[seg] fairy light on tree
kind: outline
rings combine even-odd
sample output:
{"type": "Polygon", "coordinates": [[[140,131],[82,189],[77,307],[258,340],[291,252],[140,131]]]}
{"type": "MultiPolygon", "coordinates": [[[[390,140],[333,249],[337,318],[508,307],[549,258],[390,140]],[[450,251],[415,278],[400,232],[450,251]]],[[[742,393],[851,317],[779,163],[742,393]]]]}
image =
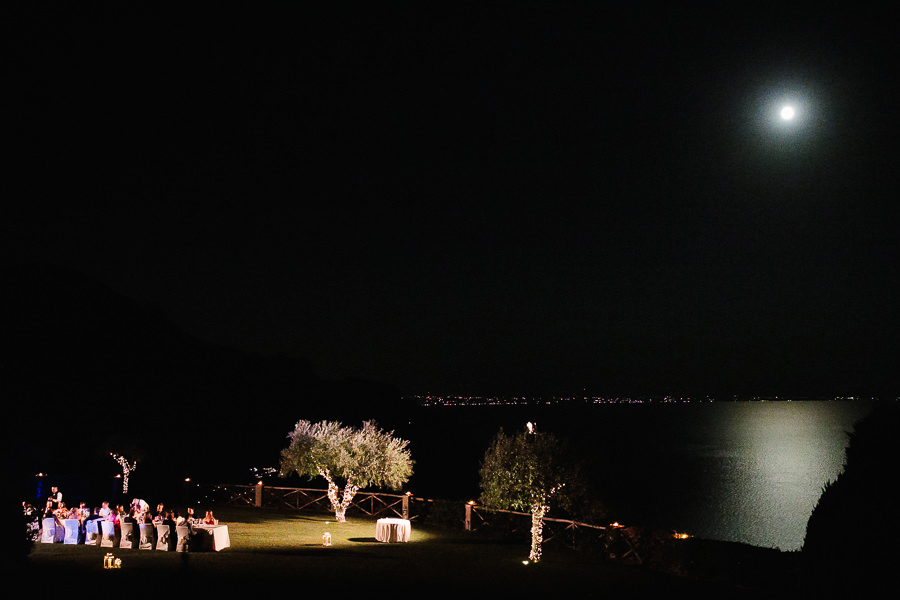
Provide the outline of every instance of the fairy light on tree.
{"type": "Polygon", "coordinates": [[[323,421],[316,423],[300,420],[289,435],[290,445],[281,452],[281,475],[287,475],[295,471],[298,475],[313,478],[321,475],[328,484],[327,495],[338,522],[346,522],[345,514],[358,490],[370,486],[387,487],[397,491],[411,476],[413,462],[410,457],[408,442],[378,428],[374,421],[366,421],[361,428],[346,427],[337,422],[323,421]],[[338,483],[343,481],[343,489],[338,483]]]}
{"type": "Polygon", "coordinates": [[[129,485],[129,475],[136,469],[137,461],[136,459],[131,463],[123,456],[113,453],[109,454],[120,464],[123,472],[123,487],[122,492],[127,494],[129,485]]]}
{"type": "Polygon", "coordinates": [[[501,429],[491,443],[485,454],[480,471],[482,492],[481,501],[487,508],[529,511],[532,519],[530,561],[536,563],[542,559],[542,549],[544,518],[549,510],[551,499],[560,506],[569,506],[575,495],[568,493],[580,486],[577,463],[568,454],[563,444],[551,434],[539,434],[532,423],[528,423],[525,431],[515,436],[507,436],[501,429]]]}

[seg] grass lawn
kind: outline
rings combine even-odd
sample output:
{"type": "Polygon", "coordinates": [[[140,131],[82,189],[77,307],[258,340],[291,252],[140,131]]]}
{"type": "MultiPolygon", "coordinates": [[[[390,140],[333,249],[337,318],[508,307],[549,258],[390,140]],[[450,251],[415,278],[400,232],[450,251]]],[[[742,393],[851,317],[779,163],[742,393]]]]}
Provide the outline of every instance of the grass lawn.
{"type": "Polygon", "coordinates": [[[231,547],[217,553],[180,553],[116,548],[112,553],[123,561],[121,570],[103,570],[102,559],[108,548],[36,543],[21,574],[40,584],[39,589],[71,591],[94,595],[108,586],[124,597],[189,597],[214,593],[226,597],[266,595],[294,590],[300,594],[325,592],[383,597],[422,593],[452,592],[480,596],[486,593],[545,593],[553,597],[577,593],[581,597],[655,597],[660,594],[684,592],[697,597],[758,597],[758,591],[668,575],[642,567],[611,563],[592,553],[578,552],[552,545],[546,547],[541,564],[523,565],[529,549],[527,541],[485,537],[469,532],[427,528],[414,521],[410,543],[388,545],[374,540],[375,520],[352,518],[342,525],[325,515],[242,509],[215,509],[220,521],[229,526],[231,547]],[[322,547],[322,533],[331,532],[333,546],[322,547]]]}

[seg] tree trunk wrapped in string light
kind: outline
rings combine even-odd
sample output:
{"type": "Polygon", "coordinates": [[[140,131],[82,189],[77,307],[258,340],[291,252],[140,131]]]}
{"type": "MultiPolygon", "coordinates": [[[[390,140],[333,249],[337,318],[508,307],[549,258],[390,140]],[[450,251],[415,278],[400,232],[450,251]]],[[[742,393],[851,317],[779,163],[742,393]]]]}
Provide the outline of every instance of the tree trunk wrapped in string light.
{"type": "Polygon", "coordinates": [[[129,486],[129,480],[130,474],[136,469],[137,461],[136,459],[131,463],[123,456],[111,452],[111,456],[121,465],[123,472],[123,487],[122,492],[127,494],[129,486]]]}
{"type": "Polygon", "coordinates": [[[567,506],[573,496],[563,493],[577,486],[572,486],[578,479],[579,470],[577,464],[568,454],[561,442],[551,434],[537,433],[530,422],[525,431],[515,436],[507,436],[501,429],[492,441],[485,454],[480,471],[482,492],[481,501],[487,508],[529,511],[532,517],[530,562],[541,561],[544,518],[549,510],[551,498],[559,505],[567,506]]]}
{"type": "Polygon", "coordinates": [[[370,486],[386,487],[398,491],[412,474],[412,462],[407,441],[394,437],[393,432],[382,431],[373,420],[365,422],[361,428],[346,427],[337,422],[323,421],[316,423],[300,420],[289,435],[290,445],[281,452],[281,475],[287,475],[294,471],[301,476],[311,477],[322,476],[328,484],[327,495],[338,522],[346,522],[346,512],[358,490],[370,486]]]}

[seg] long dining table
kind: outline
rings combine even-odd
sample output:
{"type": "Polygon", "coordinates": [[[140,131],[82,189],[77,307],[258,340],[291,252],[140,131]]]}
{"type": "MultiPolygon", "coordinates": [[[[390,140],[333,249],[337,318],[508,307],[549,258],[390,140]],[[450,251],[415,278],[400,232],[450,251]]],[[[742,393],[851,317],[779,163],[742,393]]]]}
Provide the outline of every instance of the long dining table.
{"type": "Polygon", "coordinates": [[[223,524],[210,525],[196,524],[172,527],[160,524],[145,524],[123,523],[116,527],[112,522],[105,520],[93,520],[86,522],[83,533],[77,520],[63,521],[53,518],[43,520],[42,543],[56,543],[94,545],[110,548],[125,548],[188,551],[220,551],[231,546],[228,526],[223,524]],[[142,532],[138,538],[138,531],[142,532]]]}

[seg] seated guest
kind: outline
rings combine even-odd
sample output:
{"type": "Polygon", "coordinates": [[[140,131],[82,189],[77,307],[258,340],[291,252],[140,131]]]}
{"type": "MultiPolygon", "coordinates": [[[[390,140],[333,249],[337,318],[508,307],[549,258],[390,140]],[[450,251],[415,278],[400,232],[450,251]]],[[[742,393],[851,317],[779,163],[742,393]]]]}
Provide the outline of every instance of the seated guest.
{"type": "Polygon", "coordinates": [[[109,501],[103,501],[100,508],[98,513],[101,518],[107,518],[112,510],[109,507],[109,501]]]}
{"type": "Polygon", "coordinates": [[[162,525],[168,527],[168,529],[171,533],[169,534],[175,536],[176,534],[176,528],[178,521],[174,511],[170,510],[166,512],[164,519],[161,522],[162,525]]]}
{"type": "Polygon", "coordinates": [[[156,511],[153,517],[153,521],[156,523],[159,523],[165,520],[166,514],[163,503],[158,503],[156,511]]]}
{"type": "Polygon", "coordinates": [[[186,509],[186,513],[184,517],[178,517],[177,524],[189,526],[195,523],[194,513],[193,508],[189,507],[186,509]]]}
{"type": "Polygon", "coordinates": [[[55,516],[54,512],[53,501],[48,499],[45,506],[44,510],[42,514],[42,518],[50,518],[55,516]]]}
{"type": "Polygon", "coordinates": [[[41,536],[41,516],[40,511],[36,510],[30,503],[23,503],[23,509],[25,525],[27,533],[26,535],[34,542],[40,541],[41,536]]]}
{"type": "Polygon", "coordinates": [[[217,525],[217,520],[215,519],[211,510],[207,510],[205,516],[201,522],[205,525],[217,525]]]}
{"type": "Polygon", "coordinates": [[[137,513],[146,513],[150,511],[150,506],[144,499],[134,498],[131,505],[137,513]]]}

